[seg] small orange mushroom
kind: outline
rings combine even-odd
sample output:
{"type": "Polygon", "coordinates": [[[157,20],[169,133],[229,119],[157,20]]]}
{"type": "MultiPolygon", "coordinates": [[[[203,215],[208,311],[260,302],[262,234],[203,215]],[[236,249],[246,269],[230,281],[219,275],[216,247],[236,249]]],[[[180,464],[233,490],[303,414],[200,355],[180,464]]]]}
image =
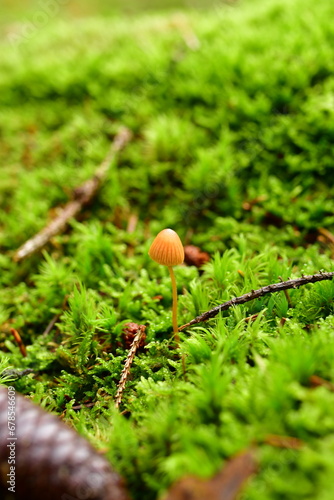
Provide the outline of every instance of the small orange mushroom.
{"type": "Polygon", "coordinates": [[[176,232],[171,229],[163,229],[155,238],[148,252],[150,257],[159,264],[167,266],[170,274],[172,284],[173,306],[172,310],[173,326],[173,331],[177,342],[179,341],[177,317],[177,290],[175,277],[173,269],[173,266],[182,264],[184,260],[184,249],[181,241],[176,232]]]}

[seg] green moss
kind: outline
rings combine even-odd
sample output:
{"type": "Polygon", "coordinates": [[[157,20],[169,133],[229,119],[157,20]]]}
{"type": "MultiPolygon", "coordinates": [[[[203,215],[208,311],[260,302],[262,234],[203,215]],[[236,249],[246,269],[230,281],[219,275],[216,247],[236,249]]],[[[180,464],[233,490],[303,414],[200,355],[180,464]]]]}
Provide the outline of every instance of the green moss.
{"type": "Polygon", "coordinates": [[[0,99],[1,110],[0,139],[1,182],[0,187],[0,369],[2,383],[9,383],[49,410],[60,415],[107,454],[112,464],[126,479],[134,499],[158,499],[174,480],[188,474],[211,477],[230,456],[257,441],[259,472],[242,493],[245,500],[331,499],[334,447],[333,395],[326,386],[311,388],[309,376],[316,375],[334,383],[334,284],[328,281],[289,290],[289,299],[281,292],[231,309],[208,323],[182,332],[179,348],[171,345],[171,291],[169,273],[146,255],[152,238],[164,227],[174,227],[185,243],[198,245],[212,257],[200,270],[190,265],[175,268],[179,294],[179,321],[181,325],[221,302],[282,279],[333,268],[333,244],[323,230],[334,232],[333,146],[334,34],[332,1],[253,1],[199,13],[148,15],[135,19],[98,17],[70,22],[50,18],[48,25],[16,43],[2,36],[0,99]],[[66,203],[74,188],[92,176],[120,126],[130,127],[134,138],[111,167],[109,175],[97,197],[68,228],[49,243],[44,251],[19,264],[12,259],[15,250],[55,215],[55,207],[66,203]],[[122,331],[128,321],[146,325],[147,342],[134,359],[122,404],[124,415],[115,410],[113,400],[128,351],[122,331]],[[300,450],[282,450],[262,443],[267,433],[299,437],[305,444],[300,450]],[[9,330],[17,328],[28,350],[24,359],[9,330]],[[137,224],[129,231],[129,218],[137,224]]]}

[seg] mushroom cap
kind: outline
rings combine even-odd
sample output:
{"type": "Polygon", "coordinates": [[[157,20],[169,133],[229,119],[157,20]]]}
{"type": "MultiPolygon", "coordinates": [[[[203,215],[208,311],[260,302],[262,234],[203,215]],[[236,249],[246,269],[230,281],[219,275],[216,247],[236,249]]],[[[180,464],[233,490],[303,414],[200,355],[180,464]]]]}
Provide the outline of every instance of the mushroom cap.
{"type": "Polygon", "coordinates": [[[174,230],[167,228],[158,233],[151,246],[148,253],[151,258],[158,263],[170,267],[183,263],[184,259],[184,249],[181,240],[177,234],[174,230]]]}

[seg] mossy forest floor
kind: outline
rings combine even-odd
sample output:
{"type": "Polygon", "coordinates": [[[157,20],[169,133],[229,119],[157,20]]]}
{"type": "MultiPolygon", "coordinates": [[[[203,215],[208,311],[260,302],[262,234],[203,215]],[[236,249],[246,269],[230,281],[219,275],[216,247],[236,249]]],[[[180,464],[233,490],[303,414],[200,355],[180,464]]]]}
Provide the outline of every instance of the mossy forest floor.
{"type": "Polygon", "coordinates": [[[334,2],[306,0],[246,1],[242,4],[220,5],[210,11],[144,16],[133,20],[96,18],[68,22],[50,19],[47,25],[24,38],[1,41],[0,84],[0,268],[0,337],[2,381],[58,415],[100,449],[104,449],[114,468],[125,478],[134,499],[155,500],[177,479],[189,474],[211,478],[231,456],[257,442],[258,473],[247,483],[242,500],[330,500],[334,499],[334,394],[329,383],[314,389],[309,378],[315,375],[334,383],[334,282],[326,281],[289,291],[290,304],[285,293],[273,294],[226,311],[220,317],[182,332],[179,347],[172,349],[171,294],[169,271],[149,259],[148,249],[155,235],[166,226],[176,230],[184,243],[198,246],[212,256],[202,269],[186,265],[175,267],[179,293],[179,325],[234,296],[286,278],[333,270],[334,232],[334,2]],[[55,217],[55,207],[66,204],[74,188],[92,176],[121,126],[130,128],[134,137],[113,165],[100,193],[63,234],[53,238],[44,251],[16,264],[13,251],[55,217]],[[122,328],[129,321],[147,325],[146,346],[136,355],[119,412],[114,407],[114,398],[128,349],[122,342],[122,328]],[[290,450],[263,444],[268,434],[296,437],[304,443],[300,449],[290,450]],[[28,350],[24,358],[10,333],[11,327],[19,332],[28,350]],[[45,329],[57,314],[56,325],[44,336],[45,329]],[[34,372],[20,376],[18,372],[29,368],[34,372]]]}

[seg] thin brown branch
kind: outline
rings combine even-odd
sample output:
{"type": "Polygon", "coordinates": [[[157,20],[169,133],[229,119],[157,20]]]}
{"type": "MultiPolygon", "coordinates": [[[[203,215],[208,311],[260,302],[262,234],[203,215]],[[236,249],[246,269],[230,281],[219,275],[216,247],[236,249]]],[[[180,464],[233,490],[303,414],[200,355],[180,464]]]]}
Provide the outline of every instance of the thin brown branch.
{"type": "Polygon", "coordinates": [[[136,353],[146,329],[146,325],[138,325],[138,329],[136,334],[134,338],[125,363],[118,386],[117,391],[115,398],[115,407],[119,409],[122,399],[122,397],[125,387],[130,371],[130,369],[136,353]]]}
{"type": "Polygon", "coordinates": [[[241,296],[233,298],[230,300],[198,316],[186,324],[179,327],[179,331],[198,323],[206,321],[213,318],[221,312],[237,305],[243,304],[247,302],[261,297],[267,294],[278,292],[293,288],[299,288],[300,286],[325,280],[332,280],[334,276],[334,272],[320,272],[316,274],[304,276],[303,274],[301,278],[292,279],[282,282],[268,285],[257,290],[253,290],[241,296]]]}
{"type": "Polygon", "coordinates": [[[118,152],[122,150],[129,141],[131,137],[131,132],[126,128],[122,128],[115,137],[113,142],[107,155],[101,164],[97,169],[93,177],[74,190],[73,199],[67,203],[64,207],[60,209],[59,214],[50,223],[34,236],[23,244],[15,253],[13,258],[17,263],[44,247],[54,236],[63,232],[70,220],[78,215],[83,208],[92,200],[101,186],[107,175],[111,164],[118,152]]]}

